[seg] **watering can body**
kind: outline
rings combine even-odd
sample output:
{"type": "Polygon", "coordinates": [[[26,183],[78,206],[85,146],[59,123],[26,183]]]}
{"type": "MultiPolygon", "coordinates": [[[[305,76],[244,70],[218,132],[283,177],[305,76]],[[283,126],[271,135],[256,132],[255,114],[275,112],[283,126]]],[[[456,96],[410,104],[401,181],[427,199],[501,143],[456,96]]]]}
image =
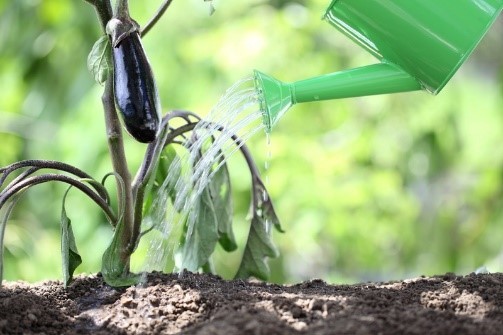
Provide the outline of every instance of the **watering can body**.
{"type": "Polygon", "coordinates": [[[303,102],[419,90],[423,89],[437,95],[471,53],[499,15],[503,7],[503,0],[333,0],[323,18],[377,58],[379,63],[320,76],[291,83],[284,83],[255,70],[255,82],[261,98],[261,107],[266,127],[269,131],[277,121],[293,104],[303,102]]]}

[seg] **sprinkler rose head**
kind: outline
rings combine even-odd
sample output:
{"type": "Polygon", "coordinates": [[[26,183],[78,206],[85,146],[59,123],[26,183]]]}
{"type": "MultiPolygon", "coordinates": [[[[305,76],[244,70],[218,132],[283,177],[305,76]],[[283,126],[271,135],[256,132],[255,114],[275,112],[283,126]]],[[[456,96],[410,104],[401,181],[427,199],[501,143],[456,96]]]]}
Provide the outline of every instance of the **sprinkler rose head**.
{"type": "Polygon", "coordinates": [[[278,120],[294,103],[290,84],[286,84],[259,71],[255,70],[254,73],[254,83],[259,97],[260,107],[263,117],[263,121],[266,128],[266,132],[270,132],[278,120]]]}

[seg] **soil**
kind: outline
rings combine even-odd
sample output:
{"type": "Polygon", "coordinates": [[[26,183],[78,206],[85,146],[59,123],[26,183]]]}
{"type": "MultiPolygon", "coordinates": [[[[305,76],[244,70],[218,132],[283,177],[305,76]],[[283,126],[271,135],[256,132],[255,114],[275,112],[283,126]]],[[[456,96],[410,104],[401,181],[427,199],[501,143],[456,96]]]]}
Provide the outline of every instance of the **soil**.
{"type": "Polygon", "coordinates": [[[0,290],[0,334],[238,334],[420,334],[501,334],[503,330],[503,274],[471,274],[467,276],[446,275],[383,283],[370,283],[351,285],[329,285],[319,279],[288,286],[240,280],[226,281],[216,276],[183,272],[179,275],[154,273],[149,275],[146,283],[140,286],[116,289],[105,284],[100,275],[79,276],[66,290],[60,281],[47,281],[36,284],[17,282],[4,282],[0,290]]]}

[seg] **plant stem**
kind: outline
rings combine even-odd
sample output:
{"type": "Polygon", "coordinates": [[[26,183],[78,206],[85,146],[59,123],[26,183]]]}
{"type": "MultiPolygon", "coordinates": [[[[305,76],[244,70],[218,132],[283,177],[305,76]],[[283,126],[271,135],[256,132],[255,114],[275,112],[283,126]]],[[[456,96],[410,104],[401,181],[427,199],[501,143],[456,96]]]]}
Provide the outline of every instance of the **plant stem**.
{"type": "MultiPolygon", "coordinates": [[[[151,176],[154,171],[159,160],[159,158],[167,142],[168,135],[170,135],[171,128],[169,128],[169,122],[172,118],[179,117],[190,123],[189,117],[193,117],[200,120],[199,116],[189,111],[172,111],[163,117],[161,125],[161,133],[156,140],[148,145],[143,161],[136,175],[132,185],[133,194],[135,203],[133,231],[140,232],[143,212],[143,203],[145,191],[151,176]]],[[[138,238],[141,238],[142,232],[138,238]]]]}
{"type": "Polygon", "coordinates": [[[147,34],[150,30],[158,21],[160,19],[171,4],[173,0],[164,0],[164,1],[155,14],[150,20],[143,28],[140,33],[142,37],[147,34]]]}
{"type": "Polygon", "coordinates": [[[84,193],[103,209],[110,221],[115,221],[116,217],[109,205],[97,194],[89,187],[80,181],[64,175],[56,174],[45,174],[26,178],[23,180],[1,193],[0,198],[0,210],[9,199],[17,194],[24,189],[39,184],[54,181],[60,181],[76,187],[84,193]]]}
{"type": "Polygon", "coordinates": [[[141,235],[141,226],[143,215],[143,205],[145,190],[152,174],[156,167],[165,144],[166,137],[169,131],[167,121],[162,123],[161,128],[162,129],[161,133],[156,140],[147,147],[145,157],[132,185],[132,189],[135,205],[133,223],[133,230],[135,233],[135,240],[137,244],[141,235]]]}
{"type": "Polygon", "coordinates": [[[100,21],[103,31],[105,31],[106,25],[110,19],[111,19],[113,14],[111,5],[110,0],[84,0],[87,2],[93,5],[94,6],[100,21]]]}
{"type": "Polygon", "coordinates": [[[117,0],[116,9],[114,17],[121,18],[130,18],[129,13],[128,0],[117,0]]]}
{"type": "MultiPolygon", "coordinates": [[[[120,235],[121,247],[118,251],[120,253],[119,257],[125,264],[129,264],[129,258],[136,245],[136,240],[140,233],[133,230],[133,218],[134,202],[131,184],[131,176],[128,167],[125,154],[121,126],[115,107],[113,89],[113,81],[110,77],[106,82],[104,92],[102,97],[102,101],[105,114],[105,121],[109,150],[114,171],[121,177],[124,183],[124,194],[119,194],[119,199],[124,199],[125,204],[123,218],[122,222],[118,223],[118,226],[121,225],[121,237],[120,235]]],[[[121,185],[117,182],[118,189],[120,193],[121,185]]]]}
{"type": "MultiPolygon", "coordinates": [[[[115,255],[121,263],[119,268],[114,267],[113,271],[118,273],[109,274],[118,277],[128,274],[129,270],[130,257],[136,246],[138,237],[140,236],[140,227],[134,229],[134,198],[131,183],[131,176],[128,167],[124,147],[120,121],[115,108],[114,95],[113,78],[108,78],[105,84],[105,89],[102,96],[102,100],[104,111],[108,145],[114,172],[121,177],[124,185],[120,185],[119,179],[117,181],[118,197],[124,200],[124,212],[122,217],[122,221],[117,223],[118,244],[113,243],[105,253],[115,255]]],[[[113,16],[110,0],[98,0],[92,1],[86,0],[94,5],[100,20],[103,31],[106,31],[106,25],[113,16]]],[[[117,14],[122,14],[126,13],[129,18],[127,0],[118,0],[117,7],[117,14]]]]}
{"type": "MultiPolygon", "coordinates": [[[[23,160],[25,161],[20,161],[0,169],[1,176],[0,179],[0,188],[10,174],[19,169],[26,168],[30,168],[10,183],[15,184],[24,178],[41,169],[52,169],[65,172],[72,174],[81,179],[94,180],[92,177],[83,171],[71,165],[59,161],[43,160],[23,160]]],[[[91,184],[96,191],[105,201],[109,202],[108,194],[105,188],[97,182],[91,184]]],[[[10,186],[6,186],[7,189],[10,186]]]]}

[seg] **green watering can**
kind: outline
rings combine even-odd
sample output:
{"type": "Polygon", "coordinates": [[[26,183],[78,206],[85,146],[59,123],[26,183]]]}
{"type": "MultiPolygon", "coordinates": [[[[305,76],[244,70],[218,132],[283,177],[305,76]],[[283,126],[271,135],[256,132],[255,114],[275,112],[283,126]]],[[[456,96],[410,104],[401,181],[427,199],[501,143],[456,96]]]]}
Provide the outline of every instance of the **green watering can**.
{"type": "Polygon", "coordinates": [[[376,57],[380,63],[324,75],[291,83],[284,83],[258,71],[254,71],[255,85],[259,93],[261,108],[268,133],[278,120],[293,104],[305,102],[419,90],[425,90],[437,95],[471,53],[501,12],[503,7],[503,0],[333,0],[324,15],[326,20],[376,57]]]}

